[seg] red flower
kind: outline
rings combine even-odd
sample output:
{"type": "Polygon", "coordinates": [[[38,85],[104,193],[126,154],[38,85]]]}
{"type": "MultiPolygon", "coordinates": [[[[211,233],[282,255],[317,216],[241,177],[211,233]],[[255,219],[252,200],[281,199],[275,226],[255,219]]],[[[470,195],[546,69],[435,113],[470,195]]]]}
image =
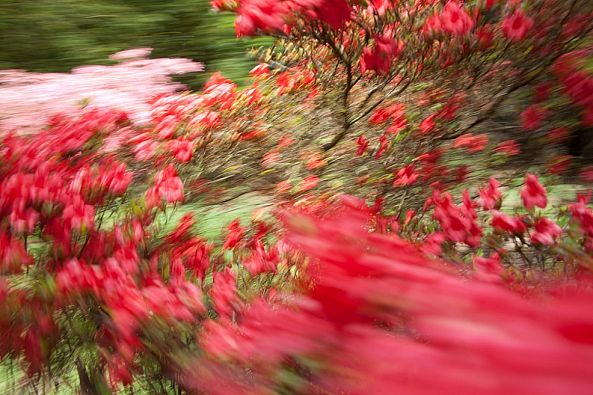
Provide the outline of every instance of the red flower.
{"type": "Polygon", "coordinates": [[[242,0],[238,10],[238,15],[235,21],[235,29],[237,37],[253,35],[258,30],[266,32],[281,32],[283,28],[285,19],[288,14],[289,10],[287,3],[274,0],[242,0]]]}
{"type": "Polygon", "coordinates": [[[500,231],[507,232],[513,234],[520,234],[524,233],[527,229],[526,225],[521,218],[517,217],[512,217],[498,211],[492,211],[492,220],[491,224],[493,228],[500,231]]]}
{"type": "Polygon", "coordinates": [[[339,29],[343,27],[351,17],[351,10],[349,4],[344,0],[320,0],[313,3],[317,3],[315,10],[318,18],[329,25],[334,29],[339,29]]]}
{"type": "Polygon", "coordinates": [[[0,230],[0,271],[2,274],[11,273],[20,273],[23,266],[31,264],[33,261],[31,257],[27,252],[21,240],[14,238],[10,235],[0,230]]]}
{"type": "Polygon", "coordinates": [[[14,231],[18,233],[29,233],[33,231],[39,219],[39,213],[31,207],[25,208],[24,201],[23,199],[18,199],[20,200],[14,202],[12,211],[9,217],[9,220],[14,231]]]}
{"type": "Polygon", "coordinates": [[[158,204],[160,200],[164,200],[168,203],[182,202],[184,198],[183,184],[175,169],[172,165],[168,165],[165,169],[157,173],[155,177],[155,186],[147,191],[147,198],[149,205],[158,204]]]}
{"type": "Polygon", "coordinates": [[[484,134],[477,135],[475,136],[469,133],[457,137],[454,143],[454,148],[466,148],[469,152],[474,153],[482,151],[485,149],[488,143],[488,136],[484,134]]]}
{"type": "Polygon", "coordinates": [[[386,151],[389,145],[388,139],[386,135],[384,134],[380,136],[379,141],[379,147],[376,153],[375,154],[375,158],[380,158],[386,151]]]}
{"type": "Polygon", "coordinates": [[[259,63],[261,64],[256,65],[249,73],[251,77],[258,78],[262,79],[268,77],[270,74],[269,66],[268,65],[264,63],[259,63]]]}
{"type": "Polygon", "coordinates": [[[593,78],[586,72],[578,71],[580,72],[572,72],[562,80],[567,94],[574,103],[582,107],[588,107],[593,105],[593,78]]]}
{"type": "Polygon", "coordinates": [[[424,119],[420,125],[420,130],[421,134],[426,134],[430,132],[434,129],[436,125],[434,120],[437,114],[433,114],[424,119]]]}
{"type": "Polygon", "coordinates": [[[98,170],[100,171],[98,178],[99,185],[107,190],[117,196],[122,195],[127,189],[132,180],[132,173],[126,171],[126,165],[123,163],[119,163],[106,168],[102,167],[98,170]]]}
{"type": "Polygon", "coordinates": [[[473,208],[471,202],[467,193],[464,193],[464,204],[459,206],[453,204],[452,199],[450,194],[445,194],[441,196],[436,190],[432,199],[435,205],[433,216],[440,224],[444,234],[447,239],[454,242],[463,242],[473,247],[479,245],[482,233],[481,227],[475,222],[476,214],[473,208]]]}
{"type": "Polygon", "coordinates": [[[479,190],[480,200],[482,206],[485,210],[489,210],[494,209],[502,195],[498,188],[501,185],[498,181],[491,177],[489,180],[488,186],[479,190]]]}
{"type": "Polygon", "coordinates": [[[394,60],[399,56],[403,49],[403,42],[394,40],[392,37],[376,37],[375,42],[373,47],[368,47],[363,50],[363,55],[360,61],[361,73],[365,73],[368,69],[378,74],[384,74],[388,73],[394,60]]]}
{"type": "Polygon", "coordinates": [[[507,140],[500,143],[494,148],[494,152],[500,153],[505,155],[508,156],[513,156],[519,154],[520,152],[519,144],[516,141],[512,140],[507,140]]]}
{"type": "Polygon", "coordinates": [[[79,230],[92,228],[94,224],[94,207],[86,204],[78,197],[76,197],[66,205],[63,214],[64,223],[71,229],[79,230]]]}
{"type": "Polygon", "coordinates": [[[534,98],[536,102],[541,102],[545,101],[549,99],[552,87],[553,86],[549,83],[544,83],[537,85],[534,90],[534,98]]]}
{"type": "Polygon", "coordinates": [[[572,156],[568,155],[559,155],[554,158],[548,167],[548,171],[552,174],[561,174],[565,172],[569,166],[572,160],[572,156]]]}
{"type": "Polygon", "coordinates": [[[414,217],[415,217],[416,213],[414,210],[410,210],[410,209],[406,211],[406,214],[403,225],[406,226],[411,222],[414,217]]]}
{"type": "Polygon", "coordinates": [[[559,127],[549,131],[547,135],[551,142],[560,143],[564,141],[568,138],[570,133],[567,128],[563,127],[559,127]]]}
{"type": "Polygon", "coordinates": [[[276,271],[276,266],[279,261],[279,257],[277,249],[273,246],[266,251],[262,243],[258,240],[255,244],[250,257],[243,261],[243,264],[250,274],[254,276],[263,273],[276,271]]]}
{"type": "Polygon", "coordinates": [[[593,166],[588,166],[584,168],[583,168],[580,174],[580,177],[585,181],[589,182],[593,182],[593,166]]]}
{"type": "Polygon", "coordinates": [[[288,192],[292,189],[292,185],[290,182],[290,181],[285,180],[280,182],[276,185],[276,191],[281,194],[287,193],[288,192]]]}
{"type": "Polygon", "coordinates": [[[281,156],[280,152],[276,150],[274,150],[264,154],[262,161],[262,166],[268,168],[273,167],[279,160],[281,156]]]}
{"type": "Polygon", "coordinates": [[[402,118],[405,118],[405,106],[399,103],[395,103],[386,107],[380,107],[376,110],[373,113],[369,119],[369,122],[374,125],[380,125],[386,123],[390,119],[394,121],[398,121],[402,118]]]}
{"type": "Polygon", "coordinates": [[[218,313],[223,316],[230,316],[233,308],[233,304],[236,299],[236,291],[237,291],[235,278],[234,274],[230,268],[225,268],[225,270],[221,272],[215,272],[213,278],[213,286],[211,290],[211,294],[214,306],[218,313]]]}
{"type": "Polygon", "coordinates": [[[240,225],[240,221],[237,219],[231,222],[228,227],[228,232],[224,244],[224,248],[229,249],[233,249],[244,237],[245,231],[240,225]]]}
{"type": "Polygon", "coordinates": [[[475,33],[478,38],[480,49],[485,50],[486,50],[492,46],[492,43],[494,39],[494,34],[489,24],[484,26],[479,28],[475,33]]]}
{"type": "Polygon", "coordinates": [[[455,169],[455,178],[458,183],[463,183],[466,179],[470,172],[469,166],[465,165],[461,165],[455,169]]]}
{"type": "Polygon", "coordinates": [[[579,195],[577,204],[576,202],[568,206],[568,208],[571,214],[579,223],[582,230],[589,238],[593,236],[593,211],[587,205],[590,198],[590,192],[589,196],[585,196],[579,195]]]}
{"type": "Polygon", "coordinates": [[[440,19],[443,30],[453,35],[463,35],[469,32],[474,27],[474,22],[464,9],[460,7],[455,1],[449,1],[443,9],[440,19]]]}
{"type": "Polygon", "coordinates": [[[358,149],[357,150],[356,156],[362,156],[367,149],[368,148],[369,142],[364,135],[360,135],[357,140],[358,149]]]}
{"type": "Polygon", "coordinates": [[[303,192],[310,190],[314,188],[318,185],[319,181],[319,177],[313,175],[309,175],[302,180],[300,188],[300,191],[303,192]]]}
{"type": "Polygon", "coordinates": [[[562,234],[562,229],[555,223],[546,218],[540,218],[535,224],[535,231],[531,235],[531,241],[535,244],[549,245],[553,245],[558,237],[562,234]]]}
{"type": "Polygon", "coordinates": [[[475,277],[481,281],[497,283],[502,281],[500,277],[504,272],[504,269],[500,261],[500,258],[498,254],[494,253],[491,257],[487,258],[483,257],[474,257],[473,263],[475,271],[475,277]]]}
{"type": "Polygon", "coordinates": [[[291,145],[295,142],[294,138],[289,134],[283,136],[282,137],[278,143],[278,148],[285,148],[291,145]]]}
{"type": "Polygon", "coordinates": [[[520,194],[525,208],[529,210],[535,207],[545,208],[547,205],[547,198],[546,191],[543,186],[539,182],[538,177],[532,174],[527,174],[524,186],[520,194]]]}
{"type": "Polygon", "coordinates": [[[181,163],[186,163],[190,161],[192,157],[193,153],[193,142],[185,139],[179,139],[170,141],[169,145],[169,149],[173,152],[175,159],[181,163]]]}
{"type": "Polygon", "coordinates": [[[519,41],[525,38],[528,32],[533,26],[533,20],[525,15],[521,9],[517,9],[513,14],[508,16],[503,20],[502,25],[503,32],[508,39],[512,41],[519,41]]]}
{"type": "Polygon", "coordinates": [[[413,185],[417,180],[419,175],[415,171],[415,167],[412,163],[399,170],[396,174],[396,177],[393,183],[394,186],[404,186],[413,185]]]}
{"type": "Polygon", "coordinates": [[[541,122],[545,117],[545,112],[540,108],[536,105],[532,105],[525,110],[521,113],[522,127],[527,130],[535,130],[540,126],[541,122]]]}

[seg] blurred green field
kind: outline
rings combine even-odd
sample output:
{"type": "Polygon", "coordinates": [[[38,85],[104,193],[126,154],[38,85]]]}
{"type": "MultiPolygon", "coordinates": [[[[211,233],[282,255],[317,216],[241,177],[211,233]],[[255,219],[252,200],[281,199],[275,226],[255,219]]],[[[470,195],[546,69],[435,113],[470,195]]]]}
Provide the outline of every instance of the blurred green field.
{"type": "Polygon", "coordinates": [[[0,0],[0,69],[15,68],[39,72],[65,72],[77,66],[91,64],[109,64],[108,56],[117,51],[137,47],[154,47],[153,57],[186,57],[206,64],[206,73],[183,78],[182,81],[196,90],[211,73],[218,70],[241,84],[245,81],[248,72],[255,62],[246,53],[247,48],[264,44],[266,40],[236,39],[233,24],[233,15],[212,12],[209,0],[84,0],[0,0]]]}

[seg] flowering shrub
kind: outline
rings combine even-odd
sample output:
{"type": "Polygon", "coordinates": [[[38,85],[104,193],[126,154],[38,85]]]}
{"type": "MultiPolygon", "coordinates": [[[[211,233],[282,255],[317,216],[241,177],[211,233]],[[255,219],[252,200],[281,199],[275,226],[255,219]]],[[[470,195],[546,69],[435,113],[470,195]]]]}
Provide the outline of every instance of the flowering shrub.
{"type": "MultiPolygon", "coordinates": [[[[0,353],[25,368],[31,384],[52,382],[54,390],[76,372],[82,393],[97,393],[135,387],[155,394],[172,390],[203,393],[441,393],[449,389],[461,393],[589,393],[592,355],[590,321],[593,215],[585,192],[568,204],[557,203],[542,181],[573,166],[560,145],[548,144],[537,157],[529,157],[532,141],[558,143],[588,123],[588,72],[592,8],[588,1],[326,1],[213,1],[216,9],[237,12],[237,35],[267,34],[277,37],[275,48],[260,52],[263,63],[252,70],[252,84],[243,89],[216,73],[199,92],[177,92],[164,75],[199,70],[195,64],[177,60],[129,60],[112,68],[92,69],[110,87],[111,70],[147,67],[158,75],[149,90],[134,86],[129,104],[112,100],[73,110],[70,101],[63,102],[67,114],[27,113],[35,133],[6,133],[1,136],[0,160],[0,326],[7,335],[0,343],[0,353]],[[250,222],[233,220],[217,239],[209,240],[195,230],[194,204],[220,204],[254,192],[265,196],[275,210],[255,213],[250,222]],[[508,204],[512,183],[521,175],[519,205],[508,204]],[[181,215],[175,226],[165,226],[175,212],[181,215]]],[[[115,55],[127,59],[146,56],[145,49],[115,55]]]]}
{"type": "Polygon", "coordinates": [[[29,73],[17,70],[3,70],[0,74],[0,133],[16,129],[33,131],[44,126],[49,117],[57,113],[75,113],[85,104],[103,108],[114,108],[126,112],[134,122],[145,123],[149,121],[150,109],[146,101],[159,94],[170,94],[180,89],[180,85],[172,82],[169,76],[201,71],[202,65],[186,59],[146,59],[152,50],[146,48],[118,52],[112,56],[112,60],[120,62],[112,66],[83,66],[75,69],[69,74],[55,73],[51,74],[29,73]]]}
{"type": "Polygon", "coordinates": [[[590,306],[592,295],[588,283],[554,283],[534,293],[520,285],[518,290],[531,296],[523,297],[496,283],[501,274],[484,258],[467,275],[442,261],[432,260],[411,244],[393,236],[368,232],[369,210],[361,202],[347,201],[341,210],[321,219],[316,216],[285,217],[289,228],[287,241],[313,259],[305,270],[315,286],[300,296],[288,298],[276,294],[273,298],[259,299],[244,307],[235,322],[224,319],[206,323],[201,342],[208,355],[195,361],[183,376],[189,387],[213,393],[259,393],[271,390],[298,393],[391,393],[395,391],[432,394],[454,389],[458,393],[499,393],[504,392],[551,393],[586,393],[592,389],[588,379],[592,360],[590,306]]]}

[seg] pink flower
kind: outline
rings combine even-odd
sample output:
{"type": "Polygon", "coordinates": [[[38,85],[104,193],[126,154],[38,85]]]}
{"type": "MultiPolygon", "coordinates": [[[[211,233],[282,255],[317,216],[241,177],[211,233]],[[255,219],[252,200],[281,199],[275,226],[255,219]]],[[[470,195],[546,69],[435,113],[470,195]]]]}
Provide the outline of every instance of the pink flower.
{"type": "Polygon", "coordinates": [[[152,48],[136,48],[134,49],[124,50],[111,55],[110,58],[112,60],[122,60],[139,59],[143,59],[147,57],[152,52],[152,48]]]}
{"type": "Polygon", "coordinates": [[[535,207],[544,208],[547,206],[547,198],[546,191],[543,186],[539,182],[538,177],[532,174],[527,174],[525,181],[524,186],[520,194],[525,208],[529,210],[535,207]]]}

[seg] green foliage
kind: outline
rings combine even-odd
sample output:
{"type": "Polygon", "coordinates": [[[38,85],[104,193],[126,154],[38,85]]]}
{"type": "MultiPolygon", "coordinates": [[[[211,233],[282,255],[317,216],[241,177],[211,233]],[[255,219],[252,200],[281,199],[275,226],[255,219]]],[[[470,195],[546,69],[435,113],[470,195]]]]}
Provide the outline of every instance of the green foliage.
{"type": "Polygon", "coordinates": [[[156,0],[96,0],[88,1],[66,0],[22,0],[0,2],[0,68],[17,68],[40,72],[64,72],[82,64],[106,64],[109,55],[118,51],[135,47],[154,47],[153,57],[186,57],[205,63],[207,73],[187,78],[183,81],[196,88],[214,71],[219,71],[242,83],[254,62],[246,53],[246,48],[266,42],[261,40],[236,40],[233,25],[233,15],[213,13],[208,0],[173,0],[165,2],[156,0]]]}

